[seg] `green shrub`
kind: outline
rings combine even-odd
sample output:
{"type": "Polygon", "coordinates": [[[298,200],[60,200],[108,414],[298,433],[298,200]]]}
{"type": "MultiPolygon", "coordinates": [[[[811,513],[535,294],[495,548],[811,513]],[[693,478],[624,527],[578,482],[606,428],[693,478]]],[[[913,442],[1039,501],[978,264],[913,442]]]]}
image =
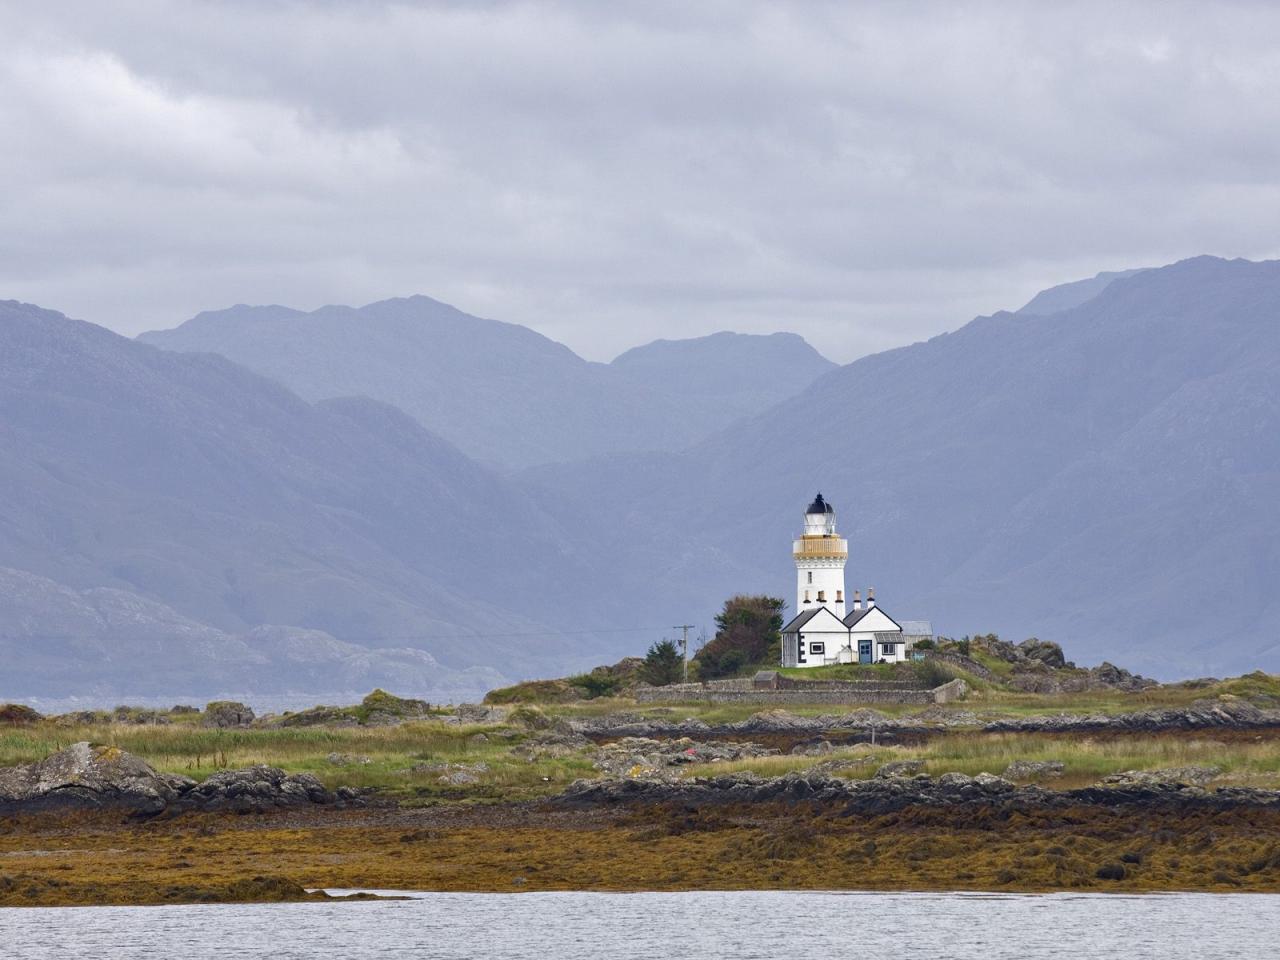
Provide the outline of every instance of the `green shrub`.
{"type": "Polygon", "coordinates": [[[912,663],[913,672],[921,685],[929,689],[935,688],[955,679],[955,673],[937,660],[928,659],[912,663]]]}
{"type": "Polygon", "coordinates": [[[738,595],[727,600],[721,613],[716,617],[717,633],[695,656],[700,680],[734,676],[748,667],[777,666],[780,660],[780,631],[783,624],[782,613],[785,604],[782,599],[762,595],[752,596],[738,595]]]}
{"type": "Polygon", "coordinates": [[[622,684],[622,678],[598,671],[591,673],[568,677],[568,683],[572,686],[580,688],[587,699],[610,696],[617,692],[622,684]]]}
{"type": "Polygon", "coordinates": [[[663,686],[678,682],[683,676],[683,661],[679,650],[672,640],[663,640],[651,645],[639,672],[641,680],[655,686],[663,686]]]}

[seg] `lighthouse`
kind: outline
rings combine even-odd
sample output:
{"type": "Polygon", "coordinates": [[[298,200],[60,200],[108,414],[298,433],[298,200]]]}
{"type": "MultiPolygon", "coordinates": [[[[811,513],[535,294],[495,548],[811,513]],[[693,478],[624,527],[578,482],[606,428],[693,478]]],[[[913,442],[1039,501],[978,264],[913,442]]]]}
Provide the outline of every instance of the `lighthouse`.
{"type": "Polygon", "coordinates": [[[797,615],[826,606],[841,621],[845,617],[844,572],[847,556],[847,541],[836,533],[834,508],[819,492],[806,509],[802,536],[793,541],[793,556],[797,572],[797,590],[796,607],[797,615]]]}

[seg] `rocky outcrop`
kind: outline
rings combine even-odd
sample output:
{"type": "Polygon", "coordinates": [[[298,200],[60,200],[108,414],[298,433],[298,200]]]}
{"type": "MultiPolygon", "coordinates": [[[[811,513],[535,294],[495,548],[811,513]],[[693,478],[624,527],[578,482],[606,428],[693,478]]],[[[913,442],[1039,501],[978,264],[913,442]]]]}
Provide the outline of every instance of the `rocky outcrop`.
{"type": "Polygon", "coordinates": [[[923,771],[925,765],[923,760],[913,759],[890,762],[882,765],[875,771],[875,776],[879,778],[914,776],[923,771]]]}
{"type": "Polygon", "coordinates": [[[214,701],[207,704],[201,721],[204,726],[223,728],[236,727],[246,727],[252,724],[255,718],[254,711],[245,704],[235,701],[214,701]]]}
{"type": "Polygon", "coordinates": [[[426,762],[415,764],[410,771],[416,774],[438,774],[436,782],[451,786],[471,785],[479,782],[483,776],[489,772],[490,766],[483,761],[472,763],[426,762]]]}
{"type": "Polygon", "coordinates": [[[594,762],[597,768],[614,775],[646,776],[660,776],[684,766],[777,755],[780,751],[747,742],[695,741],[691,739],[656,740],[644,738],[624,738],[598,748],[594,762]]]}
{"type": "Polygon", "coordinates": [[[1126,786],[1139,785],[1180,786],[1205,786],[1222,773],[1221,768],[1214,766],[1186,766],[1182,767],[1138,771],[1130,770],[1104,777],[1101,783],[1126,786]]]}
{"type": "Polygon", "coordinates": [[[1003,774],[1005,778],[1013,781],[1036,782],[1048,779],[1063,777],[1065,770],[1065,764],[1061,761],[1048,761],[1016,760],[1008,764],[1003,774]]]}
{"type": "Polygon", "coordinates": [[[1212,729],[1245,729],[1280,727],[1280,709],[1262,709],[1242,699],[1199,700],[1186,707],[1158,708],[1122,714],[1066,714],[984,717],[968,710],[946,711],[934,706],[915,716],[894,717],[872,709],[860,709],[838,714],[800,716],[781,709],[759,712],[739,722],[712,727],[697,719],[674,721],[661,718],[646,718],[636,713],[620,713],[571,721],[573,731],[597,739],[626,736],[657,737],[729,738],[745,735],[767,736],[785,734],[809,739],[842,732],[927,735],[956,727],[991,732],[1117,732],[1150,733],[1175,730],[1212,729]]]}
{"type": "Polygon", "coordinates": [[[308,774],[286,774],[283,770],[265,765],[256,765],[245,769],[219,771],[203,781],[183,789],[170,805],[179,810],[225,811],[237,813],[258,813],[278,808],[322,804],[345,803],[357,799],[357,794],[343,787],[336,793],[329,792],[315,776],[308,774]]]}
{"type": "Polygon", "coordinates": [[[239,770],[219,770],[201,783],[184,776],[160,773],[141,759],[115,747],[79,742],[38,762],[0,769],[0,813],[37,812],[64,809],[114,810],[140,816],[195,810],[249,813],[308,804],[346,804],[360,801],[358,794],[344,787],[331,794],[316,777],[308,774],[289,775],[277,768],[261,765],[239,770]]]}
{"type": "Polygon", "coordinates": [[[29,706],[12,703],[0,704],[0,725],[27,725],[37,722],[44,718],[41,714],[29,706]]]}
{"type": "Polygon", "coordinates": [[[446,723],[450,720],[464,724],[495,724],[505,722],[511,712],[511,707],[464,703],[456,707],[453,717],[446,719],[446,723]]]}
{"type": "Polygon", "coordinates": [[[990,635],[974,638],[969,646],[951,645],[929,654],[930,658],[957,667],[979,678],[1025,692],[1055,694],[1110,689],[1134,692],[1158,686],[1156,681],[1139,676],[1107,662],[1093,668],[1080,668],[1066,659],[1060,644],[1033,638],[1014,644],[990,635]],[[1012,673],[999,675],[970,654],[979,651],[1012,666],[1012,673]]]}
{"type": "Polygon", "coordinates": [[[1221,788],[1214,790],[1172,782],[1130,782],[1098,785],[1069,791],[1054,791],[1035,786],[1018,786],[1004,778],[984,772],[972,777],[955,772],[936,777],[881,777],[862,780],[848,780],[810,771],[768,779],[750,774],[680,780],[629,779],[579,780],[549,803],[564,807],[614,807],[622,805],[674,805],[685,811],[707,806],[723,806],[804,803],[819,806],[834,815],[881,815],[919,806],[997,805],[1010,808],[1049,807],[1062,809],[1084,805],[1229,809],[1241,807],[1280,808],[1280,792],[1248,788],[1221,788]]]}
{"type": "Polygon", "coordinates": [[[1107,731],[1147,733],[1180,730],[1224,728],[1229,729],[1248,729],[1280,726],[1280,710],[1263,710],[1246,701],[1232,699],[1199,700],[1186,707],[1172,708],[1156,708],[1126,714],[1054,715],[1001,718],[985,723],[981,729],[998,732],[1084,732],[1107,731]]]}
{"type": "Polygon", "coordinates": [[[80,742],[41,761],[0,770],[0,810],[16,808],[26,811],[63,808],[116,808],[139,814],[158,814],[196,784],[188,778],[158,773],[143,761],[117,748],[80,742]]]}

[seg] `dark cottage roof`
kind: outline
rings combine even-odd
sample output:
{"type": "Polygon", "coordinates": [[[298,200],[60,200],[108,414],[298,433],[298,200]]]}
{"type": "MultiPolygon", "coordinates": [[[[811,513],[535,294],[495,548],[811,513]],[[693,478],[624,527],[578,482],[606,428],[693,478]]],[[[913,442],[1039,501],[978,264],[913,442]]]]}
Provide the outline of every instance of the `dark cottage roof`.
{"type": "Polygon", "coordinates": [[[782,628],[781,633],[793,633],[798,631],[802,627],[820,611],[823,607],[816,607],[799,614],[782,628]]]}
{"type": "Polygon", "coordinates": [[[780,632],[784,634],[789,633],[797,633],[809,622],[819,614],[825,610],[838,622],[840,622],[838,617],[826,607],[822,606],[817,606],[799,614],[783,627],[780,632]]]}
{"type": "Polygon", "coordinates": [[[835,512],[833,506],[826,502],[820,491],[806,510],[806,514],[832,514],[835,512]]]}
{"type": "Polygon", "coordinates": [[[854,610],[848,613],[843,620],[845,626],[851,628],[873,610],[879,610],[892,622],[896,625],[898,625],[896,621],[880,607],[864,607],[860,610],[854,610]]]}

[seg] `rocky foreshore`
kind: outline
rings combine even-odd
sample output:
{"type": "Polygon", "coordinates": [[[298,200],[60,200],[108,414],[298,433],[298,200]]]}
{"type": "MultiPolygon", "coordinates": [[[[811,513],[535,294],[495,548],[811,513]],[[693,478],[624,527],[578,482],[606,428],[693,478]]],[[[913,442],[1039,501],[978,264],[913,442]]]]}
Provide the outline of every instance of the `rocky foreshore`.
{"type": "Polygon", "coordinates": [[[887,775],[853,781],[815,770],[768,778],[749,773],[690,779],[615,778],[577,781],[551,804],[566,807],[668,806],[688,810],[717,806],[805,803],[837,815],[884,815],[915,806],[950,807],[978,804],[1025,810],[1087,806],[1226,810],[1244,807],[1280,809],[1280,791],[1235,787],[1204,788],[1198,768],[1126,773],[1110,777],[1095,786],[1059,791],[1036,786],[1020,786],[997,775],[948,773],[939,777],[887,775]]]}
{"type": "Polygon", "coordinates": [[[117,748],[80,742],[35,763],[0,769],[0,814],[82,809],[119,811],[142,817],[189,811],[221,811],[247,813],[307,805],[349,805],[361,802],[358,792],[345,787],[331,793],[311,774],[287,774],[278,768],[262,765],[234,770],[219,770],[200,782],[188,777],[158,772],[143,760],[117,748]]]}
{"type": "Polygon", "coordinates": [[[931,708],[915,715],[894,717],[873,709],[859,709],[837,714],[801,716],[782,709],[759,712],[739,722],[713,726],[697,718],[672,720],[622,712],[570,721],[573,732],[596,739],[628,737],[665,738],[678,737],[709,738],[751,734],[813,736],[833,731],[864,733],[926,735],[953,729],[968,729],[978,732],[1057,733],[1152,733],[1204,729],[1251,729],[1280,728],[1280,709],[1263,709],[1241,699],[1200,700],[1184,707],[1157,708],[1117,714],[1047,714],[1024,716],[984,716],[972,711],[931,708]]]}

